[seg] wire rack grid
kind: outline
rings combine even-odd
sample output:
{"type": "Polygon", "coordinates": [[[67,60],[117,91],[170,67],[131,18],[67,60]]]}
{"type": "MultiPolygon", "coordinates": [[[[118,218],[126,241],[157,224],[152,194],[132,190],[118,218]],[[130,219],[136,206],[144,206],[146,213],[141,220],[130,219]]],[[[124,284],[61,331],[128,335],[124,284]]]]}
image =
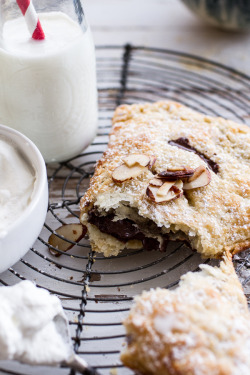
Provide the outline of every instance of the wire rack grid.
{"type": "MultiPolygon", "coordinates": [[[[199,111],[211,115],[219,115],[241,122],[250,124],[249,100],[250,96],[250,77],[217,63],[210,62],[206,59],[172,51],[127,45],[123,47],[117,46],[105,46],[97,47],[97,67],[99,98],[99,130],[94,142],[80,155],[64,163],[48,167],[49,203],[46,221],[38,239],[24,258],[7,271],[0,275],[0,285],[13,285],[23,279],[30,279],[60,298],[69,319],[71,333],[75,351],[84,358],[103,375],[128,375],[133,373],[121,365],[119,358],[120,352],[125,344],[125,336],[122,321],[128,312],[134,296],[143,290],[155,287],[171,288],[177,285],[181,275],[188,271],[197,270],[200,263],[204,262],[199,255],[181,243],[169,245],[165,253],[128,250],[115,257],[105,258],[100,254],[93,253],[86,238],[74,245],[72,249],[58,257],[52,256],[48,250],[48,238],[61,224],[77,223],[79,215],[79,200],[87,189],[96,163],[106,147],[111,124],[111,117],[116,106],[122,103],[130,103],[169,99],[178,101],[199,111]]],[[[33,367],[5,361],[0,363],[0,373],[18,375],[38,375],[46,373],[56,375],[68,375],[70,370],[62,368],[33,367]]],[[[236,268],[248,297],[250,293],[250,254],[246,252],[235,258],[236,268]]],[[[207,263],[215,264],[207,259],[207,263]]]]}

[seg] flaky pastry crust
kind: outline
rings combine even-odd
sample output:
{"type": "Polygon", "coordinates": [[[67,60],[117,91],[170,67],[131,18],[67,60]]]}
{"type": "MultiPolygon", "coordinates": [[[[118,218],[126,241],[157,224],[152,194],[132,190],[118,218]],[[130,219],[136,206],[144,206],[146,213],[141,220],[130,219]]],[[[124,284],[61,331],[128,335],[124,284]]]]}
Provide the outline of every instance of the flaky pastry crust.
{"type": "Polygon", "coordinates": [[[128,344],[121,357],[124,364],[142,375],[248,375],[250,371],[250,315],[242,288],[230,260],[225,258],[219,268],[201,264],[201,272],[189,272],[182,277],[179,287],[172,291],[160,288],[142,293],[142,295],[135,298],[135,303],[124,323],[127,334],[128,344]]]}
{"type": "MultiPolygon", "coordinates": [[[[131,217],[127,208],[132,208],[140,218],[154,222],[165,233],[174,232],[178,238],[179,233],[189,240],[193,248],[199,252],[205,257],[219,257],[226,251],[235,253],[250,247],[250,128],[225,119],[206,116],[178,103],[163,101],[151,104],[122,105],[116,109],[113,119],[113,126],[110,137],[108,148],[97,164],[89,189],[81,201],[81,222],[88,227],[89,236],[93,250],[103,252],[105,256],[116,255],[125,247],[129,247],[132,243],[125,243],[108,234],[101,232],[95,225],[88,223],[88,212],[94,207],[103,215],[112,210],[117,213],[119,219],[131,217]],[[195,168],[201,165],[207,166],[206,162],[196,153],[187,151],[168,142],[180,138],[188,139],[190,145],[218,165],[218,174],[210,170],[211,182],[206,186],[193,190],[186,191],[184,195],[173,201],[157,204],[148,199],[145,193],[149,181],[154,175],[166,169],[184,166],[195,168]],[[142,175],[117,185],[112,179],[112,174],[115,168],[122,164],[124,157],[132,153],[140,153],[157,157],[153,171],[147,170],[142,175]]],[[[139,246],[136,242],[132,246],[139,246]]]]}

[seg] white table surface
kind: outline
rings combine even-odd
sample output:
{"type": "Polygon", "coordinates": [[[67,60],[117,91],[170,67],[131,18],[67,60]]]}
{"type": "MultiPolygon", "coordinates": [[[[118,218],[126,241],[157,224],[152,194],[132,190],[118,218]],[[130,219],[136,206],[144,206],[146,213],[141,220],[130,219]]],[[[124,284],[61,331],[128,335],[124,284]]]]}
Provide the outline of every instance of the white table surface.
{"type": "Polygon", "coordinates": [[[95,43],[98,45],[109,44],[122,45],[128,42],[132,44],[170,49],[202,56],[211,60],[219,62],[250,75],[250,32],[230,32],[209,26],[195,15],[179,0],[86,0],[83,2],[85,12],[93,33],[95,43]]]}

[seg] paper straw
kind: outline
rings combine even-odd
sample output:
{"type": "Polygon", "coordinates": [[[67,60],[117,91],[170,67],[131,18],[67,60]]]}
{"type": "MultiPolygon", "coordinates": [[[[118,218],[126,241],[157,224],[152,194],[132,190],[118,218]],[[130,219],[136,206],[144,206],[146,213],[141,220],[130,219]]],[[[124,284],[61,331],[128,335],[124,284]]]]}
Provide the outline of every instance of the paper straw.
{"type": "Polygon", "coordinates": [[[21,11],[24,16],[27,26],[31,35],[33,39],[37,40],[41,40],[45,39],[45,35],[42,28],[37,14],[33,5],[32,0],[16,0],[17,3],[21,11]]]}

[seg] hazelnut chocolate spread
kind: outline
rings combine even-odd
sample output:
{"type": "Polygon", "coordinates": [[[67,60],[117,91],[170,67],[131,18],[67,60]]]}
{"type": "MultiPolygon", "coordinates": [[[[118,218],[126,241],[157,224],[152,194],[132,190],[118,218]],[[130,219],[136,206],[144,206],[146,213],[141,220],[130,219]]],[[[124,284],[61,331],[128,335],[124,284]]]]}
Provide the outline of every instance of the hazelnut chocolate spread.
{"type": "Polygon", "coordinates": [[[162,235],[163,240],[161,244],[156,238],[150,237],[146,237],[144,233],[140,229],[136,223],[129,219],[117,220],[113,220],[115,216],[114,214],[109,214],[105,216],[101,216],[96,210],[93,209],[89,211],[88,222],[96,226],[101,232],[109,234],[121,241],[126,242],[130,240],[139,240],[142,242],[144,250],[158,250],[163,252],[166,251],[167,246],[168,242],[168,235],[162,235]]]}
{"type": "Polygon", "coordinates": [[[184,137],[181,137],[175,140],[170,140],[168,143],[173,146],[176,146],[183,149],[187,151],[196,153],[202,159],[206,162],[208,166],[213,172],[217,174],[219,171],[219,165],[215,162],[206,156],[202,153],[197,150],[192,146],[189,143],[189,139],[184,137]]]}

